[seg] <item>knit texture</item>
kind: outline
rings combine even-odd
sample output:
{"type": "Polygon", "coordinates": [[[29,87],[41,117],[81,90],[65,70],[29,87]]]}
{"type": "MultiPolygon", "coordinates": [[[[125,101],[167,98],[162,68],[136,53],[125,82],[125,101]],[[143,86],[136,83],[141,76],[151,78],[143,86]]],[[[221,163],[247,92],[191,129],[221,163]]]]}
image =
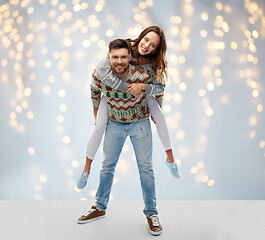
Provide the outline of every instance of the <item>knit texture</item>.
{"type": "MultiPolygon", "coordinates": [[[[148,107],[146,101],[146,97],[145,93],[141,99],[137,99],[132,95],[112,88],[108,86],[100,80],[96,70],[95,70],[92,76],[93,78],[91,85],[91,98],[93,103],[93,107],[98,107],[101,97],[101,93],[106,97],[108,112],[108,116],[110,120],[126,123],[130,123],[148,119],[149,115],[148,107]]],[[[147,84],[152,82],[152,77],[150,73],[146,70],[142,68],[136,67],[130,64],[129,65],[129,71],[126,77],[125,76],[122,80],[128,83],[145,83],[147,84]]],[[[162,95],[161,98],[161,104],[162,102],[162,95]]]]}
{"type": "MultiPolygon", "coordinates": [[[[123,81],[113,74],[111,68],[108,58],[109,57],[104,57],[96,67],[98,76],[102,82],[111,87],[123,92],[127,89],[129,83],[123,81]]],[[[141,57],[137,61],[137,59],[132,57],[131,61],[130,62],[131,64],[137,67],[143,68],[149,71],[151,74],[153,78],[152,83],[146,85],[146,89],[145,91],[146,95],[155,96],[159,98],[161,97],[158,95],[163,95],[165,85],[164,85],[156,80],[150,59],[148,59],[141,57]]],[[[163,103],[161,102],[160,106],[163,103]]]]}

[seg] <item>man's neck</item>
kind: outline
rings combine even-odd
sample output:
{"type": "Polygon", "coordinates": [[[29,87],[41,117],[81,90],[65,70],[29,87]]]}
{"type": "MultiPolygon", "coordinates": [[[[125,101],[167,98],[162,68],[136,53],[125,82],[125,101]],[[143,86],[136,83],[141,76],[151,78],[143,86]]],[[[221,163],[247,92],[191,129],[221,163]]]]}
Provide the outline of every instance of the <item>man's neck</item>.
{"type": "Polygon", "coordinates": [[[113,74],[119,78],[123,78],[127,76],[129,72],[129,68],[128,67],[127,71],[122,74],[115,74],[115,73],[113,74]]]}

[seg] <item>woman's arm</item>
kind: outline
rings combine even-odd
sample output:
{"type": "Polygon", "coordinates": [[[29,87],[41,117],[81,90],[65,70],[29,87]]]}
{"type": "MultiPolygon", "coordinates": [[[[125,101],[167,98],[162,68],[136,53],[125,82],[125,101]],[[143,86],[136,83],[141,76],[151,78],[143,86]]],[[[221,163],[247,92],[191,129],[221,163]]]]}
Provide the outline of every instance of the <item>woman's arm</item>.
{"type": "Polygon", "coordinates": [[[97,65],[96,69],[99,76],[100,80],[108,86],[112,88],[116,89],[120,91],[125,92],[129,84],[129,83],[123,81],[116,76],[112,73],[110,64],[107,56],[97,65]]]}
{"type": "Polygon", "coordinates": [[[163,94],[165,86],[161,83],[157,81],[156,80],[154,76],[151,64],[146,64],[140,65],[144,68],[152,73],[153,80],[152,83],[146,84],[140,84],[142,83],[134,84],[130,84],[124,81],[116,76],[112,73],[110,64],[107,57],[105,57],[98,65],[96,68],[99,76],[102,82],[103,82],[110,87],[111,87],[120,91],[129,93],[137,97],[136,95],[139,95],[143,90],[148,95],[154,96],[163,94]]]}

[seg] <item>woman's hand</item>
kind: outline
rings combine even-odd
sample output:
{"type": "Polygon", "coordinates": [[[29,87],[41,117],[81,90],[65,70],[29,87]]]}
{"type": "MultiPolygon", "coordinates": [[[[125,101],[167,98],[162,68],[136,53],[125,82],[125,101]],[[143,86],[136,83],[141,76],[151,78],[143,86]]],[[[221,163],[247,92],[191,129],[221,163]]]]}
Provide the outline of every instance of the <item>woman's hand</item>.
{"type": "Polygon", "coordinates": [[[136,97],[138,96],[139,98],[139,94],[143,91],[141,90],[145,90],[146,89],[146,85],[142,83],[132,83],[134,84],[130,84],[125,91],[127,93],[129,93],[135,96],[136,97]]]}

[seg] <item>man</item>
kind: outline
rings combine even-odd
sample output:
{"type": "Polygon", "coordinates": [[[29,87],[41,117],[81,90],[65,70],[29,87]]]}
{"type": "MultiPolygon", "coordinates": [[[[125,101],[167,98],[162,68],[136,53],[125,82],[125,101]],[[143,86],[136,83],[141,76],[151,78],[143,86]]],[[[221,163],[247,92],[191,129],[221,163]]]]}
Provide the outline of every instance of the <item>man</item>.
{"type": "MultiPolygon", "coordinates": [[[[113,181],[115,168],[127,136],[130,136],[131,141],[134,148],[139,171],[144,203],[145,203],[144,214],[146,215],[149,228],[149,232],[153,235],[160,235],[162,231],[162,227],[157,216],[155,186],[154,176],[152,164],[152,137],[147,104],[145,95],[139,99],[130,94],[124,93],[111,88],[103,83],[95,70],[93,74],[93,80],[91,86],[91,94],[94,110],[98,107],[100,99],[101,92],[105,95],[107,103],[108,113],[109,118],[105,134],[103,150],[105,159],[104,158],[102,169],[100,173],[100,180],[98,189],[96,195],[96,202],[87,213],[83,215],[78,219],[78,223],[86,223],[105,216],[113,181]]],[[[151,83],[152,77],[148,71],[133,66],[129,63],[131,59],[130,48],[126,41],[118,39],[109,43],[109,51],[108,58],[113,73],[124,81],[131,83],[141,82],[144,83],[151,83]]]]}

